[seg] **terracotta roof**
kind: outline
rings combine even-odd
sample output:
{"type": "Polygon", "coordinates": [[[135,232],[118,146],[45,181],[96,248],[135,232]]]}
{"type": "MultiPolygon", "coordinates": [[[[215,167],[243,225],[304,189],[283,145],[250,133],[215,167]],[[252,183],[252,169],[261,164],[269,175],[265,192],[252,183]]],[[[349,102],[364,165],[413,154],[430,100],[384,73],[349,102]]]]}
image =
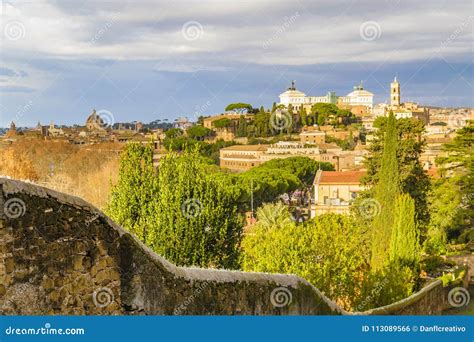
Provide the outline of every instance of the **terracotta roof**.
{"type": "Polygon", "coordinates": [[[343,172],[339,171],[322,171],[321,177],[318,184],[360,184],[360,179],[367,173],[364,171],[347,171],[343,172]]]}
{"type": "Polygon", "coordinates": [[[431,168],[427,170],[425,170],[425,172],[429,177],[434,178],[440,178],[440,176],[438,172],[438,168],[432,167],[434,168],[431,168]]]}

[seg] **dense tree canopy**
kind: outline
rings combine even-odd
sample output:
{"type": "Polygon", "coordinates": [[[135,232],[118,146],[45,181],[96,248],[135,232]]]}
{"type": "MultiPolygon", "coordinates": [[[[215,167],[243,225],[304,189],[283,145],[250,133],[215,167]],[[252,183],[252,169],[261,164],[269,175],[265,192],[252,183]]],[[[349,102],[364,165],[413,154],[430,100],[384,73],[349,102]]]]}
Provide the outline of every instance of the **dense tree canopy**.
{"type": "Polygon", "coordinates": [[[232,120],[231,120],[228,118],[223,118],[213,121],[212,125],[216,128],[224,128],[228,127],[232,124],[232,120]]]}
{"type": "Polygon", "coordinates": [[[262,106],[257,114],[255,114],[254,124],[255,128],[255,136],[266,137],[272,134],[270,124],[270,120],[271,114],[265,111],[265,110],[262,106]]]}
{"type": "MultiPolygon", "coordinates": [[[[349,216],[326,214],[299,225],[293,222],[284,224],[274,223],[270,226],[257,224],[249,234],[245,236],[242,245],[244,251],[242,268],[247,271],[253,271],[277,273],[289,273],[296,274],[306,279],[332,299],[345,308],[350,309],[360,288],[360,280],[366,267],[364,252],[364,248],[361,247],[363,239],[363,231],[359,230],[354,224],[349,216]]],[[[280,220],[285,220],[284,216],[280,215],[280,220]]],[[[286,212],[286,221],[290,215],[286,212]]]]}
{"type": "Polygon", "coordinates": [[[186,152],[181,155],[171,153],[161,159],[156,175],[153,166],[153,150],[149,146],[133,143],[126,146],[121,157],[120,172],[118,184],[113,188],[111,199],[107,211],[114,220],[130,231],[159,254],[179,265],[194,265],[206,267],[238,268],[239,246],[242,230],[242,218],[237,212],[237,192],[233,192],[234,188],[228,185],[225,178],[210,176],[204,168],[199,155],[195,152],[186,152]]]}
{"type": "Polygon", "coordinates": [[[170,154],[161,159],[158,174],[158,180],[160,192],[154,195],[154,209],[153,213],[154,225],[150,237],[149,243],[156,252],[179,265],[194,265],[204,267],[234,268],[238,267],[239,245],[242,232],[243,221],[237,212],[236,195],[222,178],[214,178],[205,172],[201,165],[199,156],[195,153],[185,153],[182,155],[170,154]]]}
{"type": "Polygon", "coordinates": [[[210,135],[212,131],[209,129],[201,125],[195,125],[189,128],[188,128],[186,132],[188,137],[192,139],[200,140],[204,140],[205,137],[210,136],[210,135]]]}
{"type": "Polygon", "coordinates": [[[311,108],[311,113],[306,117],[306,121],[308,125],[312,125],[316,124],[321,125],[346,126],[352,123],[357,122],[357,118],[349,110],[343,109],[339,109],[335,104],[327,103],[315,103],[311,108]]]}
{"type": "Polygon", "coordinates": [[[150,233],[153,226],[151,216],[155,194],[159,192],[159,186],[155,176],[155,172],[153,166],[153,149],[151,145],[145,146],[139,143],[128,143],[126,147],[121,153],[118,182],[112,189],[111,198],[106,210],[109,216],[116,222],[131,232],[145,243],[150,243],[150,233]]]}
{"type": "Polygon", "coordinates": [[[297,190],[308,191],[311,187],[316,173],[318,169],[330,171],[335,169],[332,164],[325,162],[317,162],[307,157],[289,157],[291,158],[275,159],[271,160],[240,174],[236,175],[234,181],[243,190],[241,200],[246,209],[248,204],[250,200],[251,185],[253,187],[254,206],[258,206],[263,203],[275,201],[278,197],[284,194],[290,195],[297,190]]]}
{"type": "Polygon", "coordinates": [[[183,131],[181,129],[177,128],[171,128],[165,131],[165,137],[168,138],[175,138],[183,135],[183,131]]]}
{"type": "Polygon", "coordinates": [[[440,166],[441,175],[441,179],[435,181],[432,195],[430,197],[430,205],[431,219],[429,224],[428,237],[426,246],[430,252],[441,253],[445,251],[447,241],[466,243],[474,239],[474,149],[473,145],[474,139],[474,121],[469,121],[467,126],[457,131],[457,135],[452,142],[445,145],[444,150],[449,154],[445,157],[438,158],[437,162],[440,166]]]}
{"type": "Polygon", "coordinates": [[[242,103],[241,102],[237,103],[232,103],[228,105],[225,109],[227,111],[234,111],[240,113],[249,113],[253,111],[252,105],[246,103],[242,103]]]}

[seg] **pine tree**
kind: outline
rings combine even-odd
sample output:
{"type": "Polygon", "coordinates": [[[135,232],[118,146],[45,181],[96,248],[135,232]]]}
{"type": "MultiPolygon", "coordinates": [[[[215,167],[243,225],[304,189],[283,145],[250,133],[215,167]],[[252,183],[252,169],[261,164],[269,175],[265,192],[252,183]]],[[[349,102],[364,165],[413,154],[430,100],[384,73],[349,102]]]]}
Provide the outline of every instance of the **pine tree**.
{"type": "Polygon", "coordinates": [[[394,220],[394,215],[395,203],[400,191],[397,155],[397,145],[398,141],[396,125],[396,120],[392,111],[390,113],[388,119],[384,142],[383,153],[377,183],[374,190],[374,197],[380,207],[380,213],[376,215],[372,223],[372,231],[371,266],[373,270],[378,270],[384,267],[388,261],[390,242],[394,220]]]}
{"type": "Polygon", "coordinates": [[[419,235],[415,219],[415,203],[409,194],[404,194],[398,196],[395,206],[395,218],[390,245],[390,261],[401,266],[408,266],[413,269],[417,264],[419,257],[419,235]]]}

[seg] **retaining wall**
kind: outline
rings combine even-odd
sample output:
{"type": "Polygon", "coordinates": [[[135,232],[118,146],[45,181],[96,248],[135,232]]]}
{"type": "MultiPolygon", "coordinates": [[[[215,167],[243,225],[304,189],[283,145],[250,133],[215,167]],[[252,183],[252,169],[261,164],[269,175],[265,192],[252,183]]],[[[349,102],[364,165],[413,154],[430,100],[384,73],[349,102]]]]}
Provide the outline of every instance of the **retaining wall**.
{"type": "Polygon", "coordinates": [[[0,178],[0,209],[0,236],[0,314],[13,315],[47,315],[52,314],[71,315],[97,314],[216,315],[327,315],[345,313],[306,280],[293,275],[253,273],[178,267],[157,255],[97,209],[80,199],[31,184],[8,179],[0,178]]]}

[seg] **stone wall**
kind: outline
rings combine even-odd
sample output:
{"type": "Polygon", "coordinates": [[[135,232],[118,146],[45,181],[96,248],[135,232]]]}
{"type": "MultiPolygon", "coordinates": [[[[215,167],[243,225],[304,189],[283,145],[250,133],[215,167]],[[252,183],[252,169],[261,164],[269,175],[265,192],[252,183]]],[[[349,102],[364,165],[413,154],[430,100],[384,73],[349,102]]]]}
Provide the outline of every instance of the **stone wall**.
{"type": "Polygon", "coordinates": [[[78,198],[26,183],[0,178],[0,313],[5,315],[46,314],[78,315],[87,314],[154,314],[158,315],[189,314],[220,315],[246,314],[251,315],[321,315],[345,313],[307,281],[296,276],[177,267],[157,255],[95,208],[78,198]]]}
{"type": "Polygon", "coordinates": [[[466,304],[469,302],[468,289],[468,278],[466,274],[462,283],[455,285],[443,287],[441,280],[434,280],[419,291],[404,299],[386,306],[376,308],[357,314],[368,315],[440,315],[446,310],[454,308],[458,304],[466,304]],[[461,288],[467,289],[462,292],[457,291],[461,288]]]}
{"type": "Polygon", "coordinates": [[[474,255],[472,254],[464,254],[466,255],[462,255],[450,256],[446,258],[460,265],[466,266],[468,269],[468,280],[471,285],[474,285],[474,255]]]}

